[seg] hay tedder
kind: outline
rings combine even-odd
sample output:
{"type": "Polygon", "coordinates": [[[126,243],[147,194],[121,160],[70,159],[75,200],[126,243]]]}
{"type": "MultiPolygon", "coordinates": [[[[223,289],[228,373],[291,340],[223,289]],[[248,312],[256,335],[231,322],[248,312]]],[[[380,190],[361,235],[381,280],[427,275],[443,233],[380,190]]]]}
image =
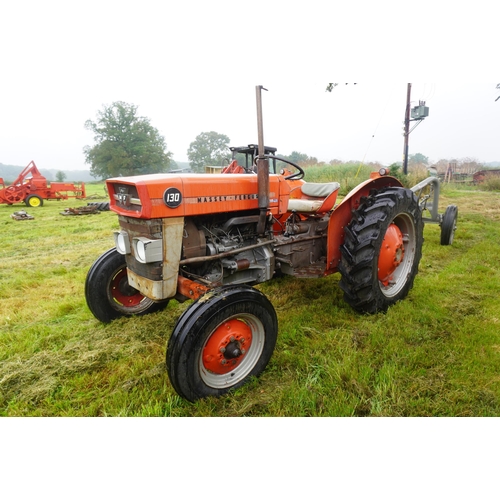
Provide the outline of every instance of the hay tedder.
{"type": "Polygon", "coordinates": [[[43,201],[49,199],[62,200],[66,200],[70,198],[82,199],[86,196],[84,183],[78,184],[59,182],[51,182],[49,185],[46,178],[42,175],[32,160],[21,172],[14,182],[7,187],[0,177],[0,203],[4,203],[10,205],[23,202],[30,207],[38,207],[43,205],[43,201]]]}
{"type": "Polygon", "coordinates": [[[386,310],[409,293],[417,273],[422,250],[424,221],[441,224],[441,243],[452,244],[458,213],[455,206],[448,207],[444,216],[438,214],[439,180],[430,178],[411,189],[406,188],[385,169],[374,173],[337,203],[340,185],[336,182],[322,184],[305,182],[301,166],[275,156],[276,149],[264,147],[260,85],[257,90],[258,145],[232,149],[234,157],[243,155],[247,160],[242,166],[236,159],[220,174],[159,174],[107,179],[111,210],[118,214],[120,230],[114,233],[115,247],[102,254],[91,266],[85,284],[86,303],[96,318],[105,323],[124,316],[147,314],[164,308],[170,299],[193,301],[179,318],[167,345],[166,368],[172,385],[179,394],[190,401],[209,396],[218,396],[242,385],[265,369],[275,348],[278,330],[277,316],[270,300],[253,286],[281,274],[300,278],[323,277],[340,271],[340,285],[347,303],[361,313],[374,313],[386,310]],[[277,171],[278,161],[285,166],[277,171]]]}

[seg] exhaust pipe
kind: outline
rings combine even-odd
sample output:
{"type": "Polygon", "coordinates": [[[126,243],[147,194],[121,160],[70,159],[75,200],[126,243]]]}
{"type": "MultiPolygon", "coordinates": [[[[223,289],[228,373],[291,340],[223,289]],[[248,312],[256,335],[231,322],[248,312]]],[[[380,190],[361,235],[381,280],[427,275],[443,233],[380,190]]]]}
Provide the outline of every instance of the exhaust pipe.
{"type": "Polygon", "coordinates": [[[261,85],[256,87],[258,138],[258,152],[257,163],[258,185],[258,204],[260,212],[259,216],[259,220],[257,228],[257,232],[259,236],[264,235],[266,225],[267,213],[269,206],[269,161],[265,156],[265,152],[263,128],[262,101],[262,90],[268,91],[261,85]]]}

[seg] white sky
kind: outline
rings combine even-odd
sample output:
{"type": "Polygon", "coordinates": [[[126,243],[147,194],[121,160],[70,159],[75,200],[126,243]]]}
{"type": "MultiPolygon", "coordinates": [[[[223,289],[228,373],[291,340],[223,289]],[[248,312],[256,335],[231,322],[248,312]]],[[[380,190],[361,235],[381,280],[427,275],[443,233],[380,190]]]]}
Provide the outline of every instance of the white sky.
{"type": "Polygon", "coordinates": [[[175,161],[187,161],[187,148],[199,133],[213,131],[227,135],[234,146],[257,142],[255,86],[261,84],[270,90],[263,95],[265,142],[284,155],[296,150],[327,162],[331,159],[377,161],[386,164],[402,160],[403,144],[402,130],[406,99],[406,81],[432,80],[445,83],[413,83],[412,104],[425,99],[431,114],[410,136],[410,154],[422,153],[432,160],[471,157],[481,162],[500,161],[500,101],[496,102],[499,54],[494,54],[497,12],[487,2],[475,1],[473,12],[454,3],[452,25],[446,11],[436,15],[436,2],[421,1],[418,12],[393,15],[400,2],[354,3],[352,7],[320,0],[279,2],[256,0],[250,4],[220,0],[189,2],[108,0],[79,2],[16,0],[0,7],[1,78],[0,83],[0,163],[25,166],[33,159],[40,168],[71,169],[89,168],[84,162],[83,146],[93,144],[92,134],[84,129],[85,120],[94,118],[103,105],[120,100],[137,105],[139,115],[148,117],[164,137],[175,161]],[[353,80],[362,82],[337,87],[331,94],[324,91],[327,82],[353,80]],[[478,38],[486,49],[476,47],[478,38]],[[492,81],[488,83],[467,83],[471,81],[492,81]]]}

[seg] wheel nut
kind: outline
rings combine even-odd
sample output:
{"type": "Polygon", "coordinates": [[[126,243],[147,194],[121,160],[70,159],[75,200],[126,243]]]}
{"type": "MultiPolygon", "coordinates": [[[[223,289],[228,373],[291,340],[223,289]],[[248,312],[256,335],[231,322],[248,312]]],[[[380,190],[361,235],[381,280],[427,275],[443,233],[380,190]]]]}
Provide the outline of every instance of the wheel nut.
{"type": "Polygon", "coordinates": [[[222,361],[221,359],[221,364],[224,365],[228,364],[227,363],[227,362],[224,358],[222,361]]]}
{"type": "Polygon", "coordinates": [[[223,354],[224,352],[225,354],[226,349],[223,347],[221,347],[219,351],[223,354]]]}

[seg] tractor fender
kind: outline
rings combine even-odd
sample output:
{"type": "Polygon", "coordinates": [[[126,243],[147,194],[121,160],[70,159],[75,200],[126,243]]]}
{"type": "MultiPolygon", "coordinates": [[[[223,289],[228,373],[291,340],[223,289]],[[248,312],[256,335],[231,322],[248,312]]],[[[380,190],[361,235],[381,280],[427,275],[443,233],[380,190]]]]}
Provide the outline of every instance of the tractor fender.
{"type": "Polygon", "coordinates": [[[327,262],[325,274],[330,274],[338,271],[338,267],[341,257],[340,248],[344,241],[344,229],[351,220],[352,214],[359,206],[362,198],[368,196],[372,190],[380,190],[387,187],[403,187],[399,180],[390,176],[381,176],[376,172],[373,177],[362,183],[349,192],[339,205],[334,209],[331,215],[328,226],[327,249],[327,262]]]}

